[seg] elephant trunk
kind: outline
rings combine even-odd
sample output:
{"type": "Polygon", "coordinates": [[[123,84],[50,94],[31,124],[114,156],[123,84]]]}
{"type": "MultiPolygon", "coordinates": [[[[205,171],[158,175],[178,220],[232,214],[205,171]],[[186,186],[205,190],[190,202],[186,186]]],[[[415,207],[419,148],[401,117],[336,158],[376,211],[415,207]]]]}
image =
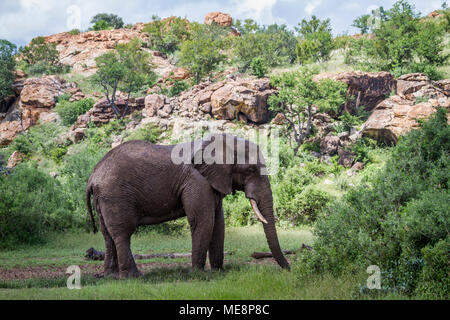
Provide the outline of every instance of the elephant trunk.
{"type": "Polygon", "coordinates": [[[281,267],[287,269],[291,269],[288,262],[281,251],[275,226],[275,221],[273,211],[273,202],[271,193],[269,197],[268,195],[261,203],[259,209],[267,223],[263,222],[263,226],[267,241],[271,252],[274,258],[281,267]]]}

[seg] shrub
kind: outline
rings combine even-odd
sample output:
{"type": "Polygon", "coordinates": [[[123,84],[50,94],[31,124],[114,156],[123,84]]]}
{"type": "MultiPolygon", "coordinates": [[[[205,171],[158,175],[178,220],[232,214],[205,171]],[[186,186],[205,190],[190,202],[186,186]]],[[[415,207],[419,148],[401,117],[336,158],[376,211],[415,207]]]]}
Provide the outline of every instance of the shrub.
{"type": "Polygon", "coordinates": [[[61,103],[59,98],[58,100],[58,104],[55,109],[55,110],[61,118],[63,125],[69,126],[76,123],[78,116],[85,113],[93,107],[95,101],[91,98],[90,98],[72,102],[65,100],[61,101],[61,103]]]}
{"type": "Polygon", "coordinates": [[[272,67],[295,62],[296,58],[295,50],[297,42],[293,32],[289,31],[285,25],[279,25],[275,24],[262,28],[256,24],[241,36],[233,39],[233,48],[237,65],[240,71],[244,72],[248,70],[254,58],[262,58],[268,67],[272,67]]]}
{"type": "Polygon", "coordinates": [[[108,151],[108,149],[96,146],[96,147],[85,146],[75,154],[69,155],[65,157],[64,166],[61,171],[62,178],[64,182],[64,190],[71,205],[75,216],[78,217],[78,221],[82,221],[87,230],[91,230],[90,221],[88,218],[85,196],[85,191],[86,185],[94,167],[108,151]]]}
{"type": "Polygon", "coordinates": [[[160,51],[165,54],[169,54],[179,50],[183,41],[190,40],[190,22],[186,19],[179,17],[161,20],[158,16],[152,16],[152,21],[144,27],[143,31],[149,35],[149,48],[160,51]]]}
{"type": "Polygon", "coordinates": [[[350,49],[346,56],[345,63],[356,63],[360,66],[366,69],[384,70],[394,72],[397,76],[403,73],[416,72],[421,69],[435,79],[439,77],[436,67],[444,64],[448,60],[448,55],[444,53],[444,43],[443,38],[445,34],[445,28],[441,25],[432,21],[421,21],[420,14],[415,11],[415,7],[411,5],[405,0],[400,0],[394,3],[391,9],[384,11],[380,21],[380,26],[373,30],[374,39],[359,39],[351,42],[350,49]]]}
{"type": "Polygon", "coordinates": [[[25,154],[25,155],[30,156],[34,154],[38,154],[46,156],[50,158],[52,157],[52,153],[54,148],[65,147],[61,145],[59,143],[60,134],[64,131],[64,128],[55,123],[49,123],[42,125],[34,126],[27,131],[22,133],[16,137],[11,146],[13,149],[25,154]]]}
{"type": "Polygon", "coordinates": [[[125,138],[124,141],[137,140],[142,140],[147,141],[153,143],[157,143],[158,139],[161,134],[161,132],[159,128],[149,124],[142,128],[137,129],[125,138]]]}
{"type": "Polygon", "coordinates": [[[180,81],[178,80],[173,83],[169,90],[169,96],[172,97],[177,96],[182,92],[188,89],[189,87],[189,85],[184,81],[180,81]]]}
{"type": "Polygon", "coordinates": [[[26,71],[29,75],[36,76],[44,74],[55,74],[68,72],[71,67],[63,65],[59,61],[59,54],[56,48],[56,43],[47,43],[44,37],[37,37],[32,40],[30,44],[20,50],[20,57],[26,64],[26,71]]]}
{"type": "Polygon", "coordinates": [[[331,199],[330,195],[328,193],[312,188],[307,188],[295,197],[294,202],[294,206],[298,208],[295,216],[293,219],[296,225],[303,223],[308,223],[316,221],[319,214],[328,204],[331,199]]]}
{"type": "Polygon", "coordinates": [[[224,40],[227,31],[222,27],[214,25],[202,25],[196,24],[191,26],[192,30],[190,39],[183,42],[181,46],[180,59],[181,65],[186,66],[195,77],[197,85],[203,77],[212,73],[217,67],[221,63],[226,60],[226,56],[220,51],[224,49],[224,40]]]}
{"type": "Polygon", "coordinates": [[[318,220],[315,231],[317,237],[314,245],[315,251],[308,256],[308,267],[315,271],[329,271],[336,274],[352,270],[364,270],[371,264],[377,264],[382,270],[382,286],[387,289],[413,294],[429,294],[439,298],[440,294],[429,290],[440,274],[441,264],[431,257],[441,257],[440,249],[430,249],[442,241],[447,241],[450,225],[449,214],[449,193],[448,188],[450,159],[448,152],[450,145],[450,127],[447,123],[445,109],[440,109],[426,122],[422,122],[420,129],[412,131],[399,140],[398,145],[393,149],[385,166],[377,174],[372,176],[357,188],[353,188],[341,199],[332,204],[324,217],[318,220]],[[438,269],[430,270],[435,263],[438,269]],[[428,262],[424,262],[427,254],[428,262]]]}
{"type": "Polygon", "coordinates": [[[92,25],[92,29],[93,31],[108,30],[113,29],[113,27],[108,24],[109,23],[103,20],[98,20],[100,21],[95,22],[93,26],[92,25]]]}
{"type": "Polygon", "coordinates": [[[0,247],[7,247],[11,248],[19,244],[34,244],[44,241],[46,234],[50,231],[61,231],[73,227],[79,226],[81,222],[71,214],[72,209],[63,192],[61,184],[49,175],[38,170],[36,165],[31,164],[19,164],[11,174],[7,175],[0,175],[0,247]]]}
{"type": "Polygon", "coordinates": [[[441,240],[433,246],[429,245],[422,249],[424,264],[417,286],[416,293],[419,297],[429,299],[440,299],[447,300],[449,299],[450,285],[450,279],[448,276],[448,253],[450,250],[450,240],[448,236],[445,240],[441,240]]]}
{"type": "Polygon", "coordinates": [[[251,61],[250,68],[253,74],[260,78],[264,77],[268,71],[268,68],[266,63],[263,58],[257,57],[251,61]]]}
{"type": "Polygon", "coordinates": [[[73,35],[78,35],[82,32],[78,29],[73,29],[67,32],[70,34],[73,35]]]}

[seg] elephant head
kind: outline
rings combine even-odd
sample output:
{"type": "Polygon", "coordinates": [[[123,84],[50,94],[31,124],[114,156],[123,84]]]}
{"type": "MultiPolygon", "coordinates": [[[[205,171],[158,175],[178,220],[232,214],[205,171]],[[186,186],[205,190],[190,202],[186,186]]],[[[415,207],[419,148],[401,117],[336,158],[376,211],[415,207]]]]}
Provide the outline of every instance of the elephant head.
{"type": "Polygon", "coordinates": [[[241,139],[231,135],[223,134],[215,134],[204,139],[193,142],[191,146],[193,151],[190,155],[195,167],[208,181],[214,190],[225,196],[237,190],[243,191],[249,200],[258,219],[262,222],[268,244],[273,256],[279,265],[283,268],[289,269],[289,264],[281,251],[275,226],[273,203],[273,198],[270,183],[267,174],[267,170],[264,159],[257,145],[247,140],[241,139]]]}

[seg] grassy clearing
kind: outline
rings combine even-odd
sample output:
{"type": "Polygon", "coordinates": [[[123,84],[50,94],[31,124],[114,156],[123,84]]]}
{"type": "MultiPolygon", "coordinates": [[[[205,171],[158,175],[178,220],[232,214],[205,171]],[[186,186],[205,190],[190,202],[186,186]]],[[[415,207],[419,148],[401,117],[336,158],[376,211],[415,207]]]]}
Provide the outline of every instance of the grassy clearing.
{"type": "MultiPolygon", "coordinates": [[[[101,234],[92,234],[71,232],[64,234],[55,234],[50,236],[48,241],[45,245],[25,246],[10,251],[0,251],[0,265],[3,269],[36,266],[64,266],[74,264],[101,264],[101,262],[87,261],[83,257],[88,248],[93,247],[98,250],[104,250],[104,241],[101,234]]],[[[250,255],[255,251],[269,251],[262,227],[258,225],[244,228],[228,228],[225,241],[225,251],[232,253],[227,259],[243,261],[252,261],[250,255]]],[[[163,235],[155,233],[138,233],[132,237],[132,253],[156,253],[191,252],[191,239],[190,234],[186,233],[177,236],[163,235]]],[[[304,230],[279,230],[280,243],[283,249],[299,249],[303,243],[312,244],[312,235],[310,231],[304,230]]],[[[162,262],[187,261],[187,259],[152,259],[151,262],[162,262]]],[[[139,260],[140,263],[148,260],[139,260]]]]}
{"type": "MultiPolygon", "coordinates": [[[[0,280],[0,299],[180,299],[345,299],[404,298],[399,296],[358,296],[359,285],[364,283],[367,275],[349,275],[338,278],[329,275],[302,277],[297,271],[295,257],[291,256],[292,272],[286,272],[269,260],[255,262],[249,255],[254,251],[267,251],[268,247],[261,226],[228,228],[226,235],[225,250],[233,255],[226,256],[225,271],[191,271],[189,259],[152,259],[151,263],[160,262],[157,266],[144,272],[144,278],[128,280],[98,279],[91,275],[82,275],[82,290],[70,290],[66,288],[67,277],[47,278],[35,278],[20,280],[0,280]]],[[[0,264],[3,269],[38,267],[51,269],[58,266],[63,267],[73,264],[102,264],[102,262],[88,262],[83,258],[85,250],[91,246],[104,250],[103,236],[83,233],[68,233],[63,235],[53,235],[45,245],[19,248],[15,250],[0,252],[0,264]]],[[[142,233],[134,236],[132,246],[134,253],[165,252],[189,252],[191,248],[190,235],[169,236],[152,233],[142,233]]],[[[299,249],[303,243],[312,244],[313,237],[310,231],[301,229],[289,230],[279,229],[280,242],[283,249],[299,249]]],[[[139,263],[151,262],[146,260],[138,260],[139,263]]]]}

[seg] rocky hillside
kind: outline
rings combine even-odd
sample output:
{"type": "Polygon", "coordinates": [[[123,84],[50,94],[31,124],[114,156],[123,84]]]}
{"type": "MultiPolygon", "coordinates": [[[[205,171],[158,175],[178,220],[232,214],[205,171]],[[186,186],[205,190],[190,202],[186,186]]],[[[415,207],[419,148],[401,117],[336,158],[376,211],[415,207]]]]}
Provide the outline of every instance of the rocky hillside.
{"type": "MultiPolygon", "coordinates": [[[[331,74],[327,73],[316,75],[315,81],[328,78],[345,83],[347,87],[347,101],[343,107],[350,112],[362,106],[372,114],[362,126],[353,128],[348,132],[336,133],[335,122],[329,115],[319,113],[314,116],[314,124],[320,133],[313,141],[321,146],[319,157],[324,159],[337,154],[343,159],[339,162],[348,167],[354,165],[345,147],[364,135],[390,143],[396,143],[398,137],[418,125],[416,119],[429,117],[440,106],[450,108],[450,79],[433,82],[422,74],[407,74],[396,79],[389,72],[368,72],[354,71],[331,74]]],[[[159,91],[159,87],[149,88],[148,95],[131,99],[129,105],[129,117],[136,112],[142,113],[140,120],[133,122],[129,129],[135,129],[149,122],[161,126],[166,130],[171,129],[177,123],[187,127],[198,120],[220,121],[219,130],[226,130],[238,121],[243,125],[284,125],[283,116],[270,113],[267,101],[270,96],[277,93],[277,88],[272,87],[268,78],[258,78],[239,73],[231,68],[211,79],[204,81],[173,97],[166,96],[159,91]]],[[[92,109],[78,117],[77,123],[71,127],[66,136],[74,143],[82,140],[90,123],[100,126],[115,118],[114,112],[100,94],[87,94],[75,83],[68,82],[59,76],[54,75],[37,78],[29,78],[19,70],[13,86],[15,94],[0,103],[0,145],[9,145],[18,134],[37,124],[60,121],[54,110],[59,95],[68,94],[73,102],[89,96],[97,100],[92,109]]],[[[130,29],[91,31],[78,34],[62,33],[45,37],[47,42],[56,43],[61,63],[70,66],[72,74],[88,76],[96,72],[95,58],[114,49],[116,44],[125,43],[136,37],[146,41],[147,34],[142,31],[144,24],[138,23],[130,29]]],[[[153,63],[160,78],[159,83],[163,83],[169,79],[182,80],[190,77],[188,70],[178,67],[161,52],[144,49],[151,53],[153,63]]],[[[230,28],[232,19],[229,15],[217,12],[205,15],[205,24],[215,23],[230,28]]],[[[116,106],[122,111],[125,107],[125,97],[120,97],[116,106]]],[[[115,145],[121,142],[119,136],[115,145]]]]}

